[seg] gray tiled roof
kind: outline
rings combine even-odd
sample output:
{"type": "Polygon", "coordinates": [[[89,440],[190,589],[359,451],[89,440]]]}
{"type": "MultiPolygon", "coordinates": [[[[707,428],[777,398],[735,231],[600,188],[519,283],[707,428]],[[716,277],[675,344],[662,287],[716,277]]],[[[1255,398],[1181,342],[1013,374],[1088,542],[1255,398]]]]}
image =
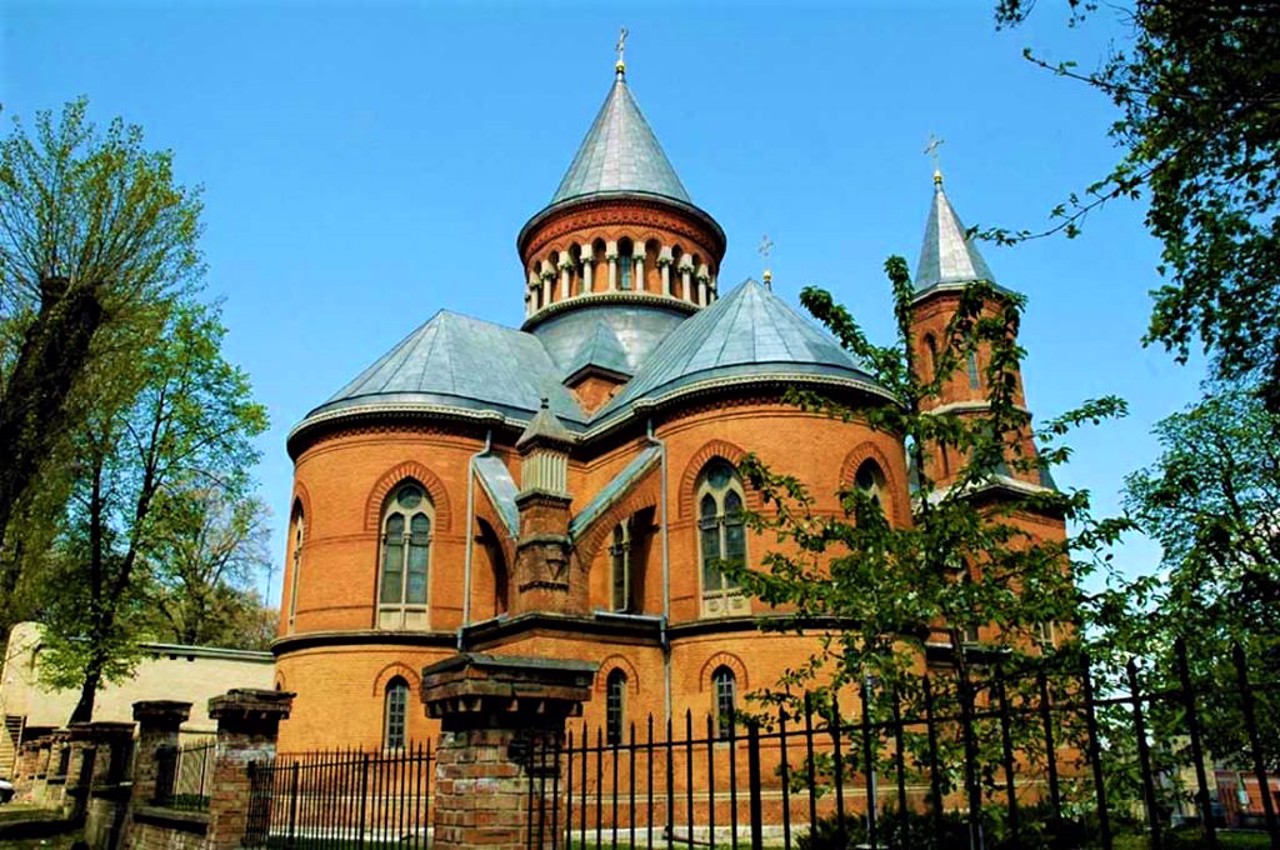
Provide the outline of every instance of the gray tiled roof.
{"type": "Polygon", "coordinates": [[[567,376],[571,376],[589,366],[593,366],[628,376],[632,375],[634,370],[628,364],[627,355],[617,336],[608,323],[602,320],[598,320],[591,335],[569,363],[569,367],[565,371],[567,376]]]}
{"type": "Polygon", "coordinates": [[[609,192],[637,192],[655,194],[693,203],[632,96],[623,76],[619,74],[610,92],[553,197],[551,204],[588,195],[609,192]]]}
{"type": "Polygon", "coordinates": [[[876,386],[867,371],[835,342],[760,283],[750,279],[681,324],[657,347],[624,390],[597,415],[598,420],[642,398],[653,397],[701,381],[780,374],[791,375],[812,375],[853,379],[870,387],[876,386]]]}
{"type": "Polygon", "coordinates": [[[476,411],[491,410],[521,420],[531,419],[540,408],[540,399],[548,397],[551,411],[563,422],[582,426],[587,419],[572,395],[562,386],[560,372],[541,343],[533,335],[442,309],[307,417],[368,405],[437,405],[476,411]]]}
{"type": "Polygon", "coordinates": [[[925,236],[916,270],[915,287],[918,292],[943,284],[959,284],[981,281],[996,283],[994,276],[971,239],[966,238],[966,230],[948,199],[938,177],[933,201],[926,224],[925,236]]]}

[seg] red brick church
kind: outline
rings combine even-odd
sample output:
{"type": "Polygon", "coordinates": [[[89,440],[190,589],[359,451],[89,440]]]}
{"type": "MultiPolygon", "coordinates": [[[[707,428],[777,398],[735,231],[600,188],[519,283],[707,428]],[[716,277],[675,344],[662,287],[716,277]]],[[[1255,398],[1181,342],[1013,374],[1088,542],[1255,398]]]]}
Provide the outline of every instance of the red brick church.
{"type": "MultiPolygon", "coordinates": [[[[810,387],[855,408],[893,403],[888,393],[830,337],[759,281],[726,286],[718,278],[727,238],[716,220],[690,197],[636,103],[620,61],[608,96],[548,205],[526,222],[517,238],[526,319],[518,330],[442,309],[297,424],[287,439],[295,474],[277,660],[277,687],[298,693],[280,741],[283,752],[347,746],[395,747],[436,733],[416,696],[422,667],[465,650],[599,663],[594,699],[585,708],[587,722],[614,731],[646,716],[717,715],[752,689],[772,684],[787,665],[813,653],[815,638],[758,630],[770,608],[744,595],[714,564],[723,559],[758,564],[771,543],[744,528],[742,510],[760,506],[735,469],[747,451],[807,483],[821,511],[839,512],[838,487],[849,484],[875,491],[893,523],[911,523],[911,495],[904,446],[895,436],[781,403],[786,387],[810,387]]],[[[966,233],[937,178],[915,276],[917,323],[922,350],[941,332],[966,282],[995,279],[966,233]]],[[[939,404],[980,415],[985,395],[978,361],[952,380],[939,404]]],[[[1046,480],[1000,476],[995,485],[1017,491],[1053,485],[1046,480]]],[[[1059,519],[1027,517],[1036,534],[1061,538],[1059,519]]],[[[948,458],[939,458],[932,477],[946,484],[948,458]]]]}

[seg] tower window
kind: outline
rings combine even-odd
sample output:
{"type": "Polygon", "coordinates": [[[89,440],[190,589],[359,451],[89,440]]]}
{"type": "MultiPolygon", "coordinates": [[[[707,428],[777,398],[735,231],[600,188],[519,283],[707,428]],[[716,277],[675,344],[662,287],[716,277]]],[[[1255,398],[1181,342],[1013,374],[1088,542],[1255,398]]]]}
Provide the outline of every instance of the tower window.
{"type": "Polygon", "coordinates": [[[385,749],[400,749],[405,746],[409,687],[405,679],[398,676],[390,681],[386,688],[384,700],[384,724],[383,745],[385,749]]]}
{"type": "Polygon", "coordinates": [[[633,247],[630,240],[625,239],[620,241],[617,261],[618,279],[618,285],[620,290],[631,290],[634,264],[633,247]]]}
{"type": "Polygon", "coordinates": [[[969,385],[971,389],[981,389],[981,377],[976,356],[976,352],[971,351],[968,355],[967,362],[967,366],[969,385]]]}
{"type": "Polygon", "coordinates": [[[606,743],[612,746],[620,745],[623,740],[623,731],[625,719],[625,694],[627,683],[627,676],[623,670],[616,668],[610,672],[606,681],[606,743]]]}
{"type": "Polygon", "coordinates": [[[630,590],[631,586],[631,565],[632,553],[631,520],[627,519],[614,528],[613,542],[610,548],[611,562],[611,610],[619,612],[627,612],[631,610],[630,590]]]}
{"type": "Polygon", "coordinates": [[[712,673],[712,680],[715,703],[715,725],[717,737],[723,740],[729,739],[733,734],[736,710],[736,678],[734,672],[728,666],[720,666],[712,673]]]}
{"type": "Polygon", "coordinates": [[[743,565],[746,560],[746,541],[743,491],[740,479],[735,469],[722,459],[712,462],[703,473],[698,491],[700,551],[702,564],[702,589],[705,608],[713,613],[728,613],[730,599],[741,599],[738,582],[721,569],[722,564],[743,565]]]}
{"type": "Polygon", "coordinates": [[[431,533],[430,503],[420,485],[410,482],[398,487],[384,510],[379,585],[379,622],[383,628],[402,628],[425,625],[431,533]]]}
{"type": "Polygon", "coordinates": [[[300,580],[300,574],[302,559],[302,546],[305,534],[305,525],[303,512],[300,502],[295,502],[293,517],[291,543],[291,573],[288,616],[287,620],[289,631],[293,632],[297,610],[297,599],[300,580]]]}

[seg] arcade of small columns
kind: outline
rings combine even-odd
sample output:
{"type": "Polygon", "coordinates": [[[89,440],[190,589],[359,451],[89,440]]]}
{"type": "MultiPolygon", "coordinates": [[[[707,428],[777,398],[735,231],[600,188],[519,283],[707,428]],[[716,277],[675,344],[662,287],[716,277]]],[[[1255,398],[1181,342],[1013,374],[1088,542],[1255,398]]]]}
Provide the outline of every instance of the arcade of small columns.
{"type": "Polygon", "coordinates": [[[583,245],[574,242],[567,250],[551,250],[542,259],[531,261],[525,298],[525,316],[530,317],[554,303],[593,293],[618,292],[645,292],[679,299],[696,306],[706,306],[717,298],[717,279],[710,266],[697,254],[687,252],[679,245],[662,244],[652,239],[646,242],[624,237],[616,240],[596,240],[583,245]]]}

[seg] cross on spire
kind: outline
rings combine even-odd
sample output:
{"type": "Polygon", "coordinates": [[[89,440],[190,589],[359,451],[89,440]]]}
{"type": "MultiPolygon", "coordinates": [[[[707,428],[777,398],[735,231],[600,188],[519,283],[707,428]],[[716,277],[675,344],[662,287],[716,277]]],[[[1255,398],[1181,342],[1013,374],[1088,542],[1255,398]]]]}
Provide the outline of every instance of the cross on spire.
{"type": "Polygon", "coordinates": [[[930,157],[934,165],[934,181],[936,185],[941,185],[942,179],[942,175],[940,165],[940,159],[939,148],[945,143],[945,139],[930,133],[924,152],[928,156],[930,157]]]}
{"type": "Polygon", "coordinates": [[[625,74],[625,44],[629,34],[628,30],[625,26],[620,28],[619,36],[615,45],[615,49],[617,56],[615,67],[615,71],[620,75],[625,74]]]}
{"type": "Polygon", "coordinates": [[[762,275],[765,285],[771,288],[772,273],[768,266],[770,255],[774,246],[768,235],[764,234],[758,248],[758,252],[761,256],[764,262],[765,267],[762,275]]]}

